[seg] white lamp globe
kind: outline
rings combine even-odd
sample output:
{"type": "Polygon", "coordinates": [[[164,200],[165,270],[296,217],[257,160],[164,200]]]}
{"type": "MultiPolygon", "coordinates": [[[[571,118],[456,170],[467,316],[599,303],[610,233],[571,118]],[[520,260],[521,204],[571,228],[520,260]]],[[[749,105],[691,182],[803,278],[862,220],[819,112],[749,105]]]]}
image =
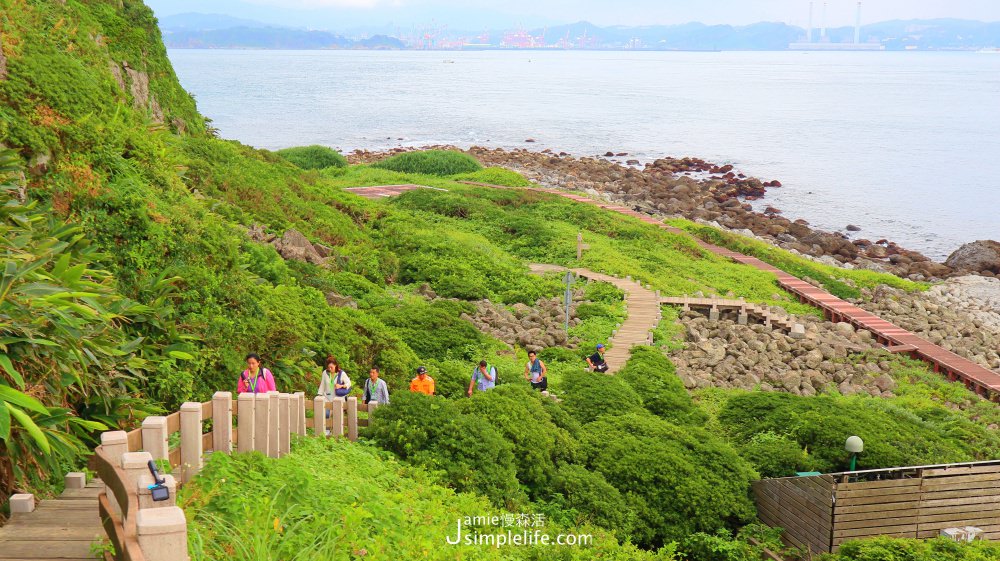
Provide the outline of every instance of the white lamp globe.
{"type": "Polygon", "coordinates": [[[852,436],[847,439],[846,443],[845,448],[848,452],[855,453],[861,453],[863,450],[863,441],[860,437],[856,436],[852,436]]]}

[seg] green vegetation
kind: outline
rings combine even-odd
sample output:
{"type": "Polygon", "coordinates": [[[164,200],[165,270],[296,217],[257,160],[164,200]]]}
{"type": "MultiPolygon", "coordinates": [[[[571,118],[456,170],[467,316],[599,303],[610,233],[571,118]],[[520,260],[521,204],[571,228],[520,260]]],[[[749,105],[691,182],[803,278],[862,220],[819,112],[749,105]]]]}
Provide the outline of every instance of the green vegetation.
{"type": "Polygon", "coordinates": [[[774,475],[792,475],[796,469],[808,466],[823,472],[845,471],[848,467],[848,455],[842,450],[846,436],[857,435],[863,438],[866,446],[859,465],[867,469],[994,459],[1000,452],[1000,438],[982,424],[974,423],[939,405],[915,411],[903,404],[888,400],[865,397],[819,396],[809,398],[780,393],[732,393],[718,413],[718,424],[733,443],[744,443],[750,457],[761,459],[760,444],[777,441],[782,456],[789,462],[782,467],[773,465],[777,457],[771,456],[758,468],[774,475]],[[798,445],[801,454],[794,453],[792,442],[798,445]]]}
{"type": "Polygon", "coordinates": [[[442,176],[448,176],[460,174],[469,174],[481,171],[483,167],[472,157],[460,152],[448,150],[428,150],[426,151],[406,152],[395,155],[373,164],[374,167],[403,173],[442,176]]]}
{"type": "MultiPolygon", "coordinates": [[[[532,276],[530,262],[577,266],[648,283],[666,295],[727,294],[805,314],[818,312],[781,294],[772,275],[705,253],[688,237],[543,192],[470,186],[459,180],[523,187],[527,180],[512,171],[487,168],[457,151],[401,154],[375,165],[346,166],[331,150],[306,146],[277,154],[218,139],[172,73],[151,11],[140,3],[0,0],[0,35],[8,73],[0,82],[0,138],[19,162],[0,161],[4,266],[0,289],[0,489],[51,490],[44,476],[79,466],[99,429],[132,427],[139,418],[233,387],[246,352],[260,352],[282,391],[314,390],[323,357],[333,353],[357,382],[373,364],[380,367],[392,393],[392,404],[376,410],[364,444],[299,441],[289,458],[271,461],[257,454],[215,455],[181,499],[191,520],[191,556],[196,559],[320,559],[353,557],[503,559],[675,559],[742,561],[760,553],[746,538],[758,535],[749,494],[753,478],[803,468],[840,469],[844,437],[855,432],[866,438],[865,467],[997,457],[1000,445],[985,425],[998,419],[996,406],[978,402],[911,363],[898,363],[898,399],[811,397],[717,391],[688,395],[661,350],[675,347],[677,328],[668,322],[654,335],[659,349],[638,349],[616,378],[583,373],[582,354],[607,338],[624,316],[621,293],[607,284],[587,284],[580,323],[569,332],[582,346],[544,349],[554,399],[529,391],[521,378],[526,354],[481,332],[465,319],[484,298],[496,305],[528,304],[563,293],[558,275],[532,276]],[[443,548],[457,518],[506,510],[544,514],[556,529],[595,534],[592,548],[443,548]],[[295,229],[322,250],[323,259],[284,260],[270,242],[295,229]],[[483,358],[499,367],[501,386],[464,399],[472,364],[483,358]],[[386,201],[362,200],[344,187],[414,182],[429,186],[386,201]],[[438,396],[411,395],[405,390],[415,366],[425,364],[437,382],[438,396]],[[577,233],[591,248],[576,260],[577,233]]],[[[812,276],[842,295],[882,282],[914,290],[920,286],[869,272],[835,270],[736,239],[793,273],[812,276]]],[[[856,559],[876,559],[862,547],[856,559]]]]}
{"type": "MultiPolygon", "coordinates": [[[[592,526],[582,526],[571,531],[593,535],[592,546],[497,547],[486,545],[448,545],[446,538],[454,539],[458,520],[468,516],[489,516],[505,514],[474,493],[457,493],[438,485],[422,470],[405,466],[369,446],[309,438],[296,442],[290,455],[278,461],[257,453],[211,456],[198,479],[184,488],[179,502],[189,515],[190,555],[194,561],[225,559],[293,559],[311,561],[365,557],[376,559],[577,560],[600,558],[641,561],[678,561],[668,550],[658,555],[619,544],[608,532],[592,526]]],[[[473,529],[482,533],[507,533],[505,527],[481,526],[473,529]]],[[[568,530],[549,521],[543,530],[553,536],[568,530]]]]}
{"type": "Polygon", "coordinates": [[[309,146],[288,148],[275,152],[280,156],[296,166],[304,170],[323,170],[329,168],[345,168],[349,165],[346,158],[338,152],[326,146],[314,145],[309,146]]]}
{"type": "Polygon", "coordinates": [[[510,187],[527,187],[533,185],[525,177],[518,173],[504,168],[489,167],[475,172],[467,173],[463,173],[451,176],[450,179],[457,181],[465,181],[510,187]]]}
{"type": "Polygon", "coordinates": [[[842,269],[822,264],[748,237],[681,219],[671,219],[668,223],[691,233],[706,241],[749,255],[754,256],[799,278],[809,277],[820,282],[827,291],[841,298],[857,298],[861,296],[859,288],[871,288],[882,284],[906,290],[913,291],[926,289],[927,285],[902,279],[893,275],[860,269],[842,269]]]}
{"type": "Polygon", "coordinates": [[[841,546],[838,554],[821,557],[821,561],[988,561],[1000,558],[1000,544],[993,542],[976,542],[969,544],[961,544],[941,538],[928,540],[919,540],[879,537],[871,539],[847,542],[841,546]]]}

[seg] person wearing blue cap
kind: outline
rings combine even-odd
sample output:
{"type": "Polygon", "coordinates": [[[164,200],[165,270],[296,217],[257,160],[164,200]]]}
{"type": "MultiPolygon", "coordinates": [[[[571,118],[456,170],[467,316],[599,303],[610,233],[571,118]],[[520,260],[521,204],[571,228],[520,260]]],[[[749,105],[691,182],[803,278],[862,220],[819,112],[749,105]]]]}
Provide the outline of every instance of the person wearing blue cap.
{"type": "Polygon", "coordinates": [[[604,358],[605,345],[599,343],[596,347],[596,352],[586,359],[589,366],[593,372],[599,372],[603,373],[608,371],[609,368],[604,358]]]}

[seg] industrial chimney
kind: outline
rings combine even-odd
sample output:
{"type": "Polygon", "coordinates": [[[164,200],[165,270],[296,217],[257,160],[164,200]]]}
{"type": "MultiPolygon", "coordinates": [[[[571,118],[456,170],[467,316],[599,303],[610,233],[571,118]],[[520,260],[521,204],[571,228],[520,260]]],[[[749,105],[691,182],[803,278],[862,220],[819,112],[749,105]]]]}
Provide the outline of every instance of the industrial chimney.
{"type": "Polygon", "coordinates": [[[807,34],[807,43],[812,43],[813,39],[813,11],[814,3],[810,1],[809,6],[809,18],[807,34]]]}
{"type": "Polygon", "coordinates": [[[860,0],[857,2],[856,25],[855,24],[854,43],[856,44],[860,44],[861,26],[861,13],[862,3],[860,0]]]}
{"type": "Polygon", "coordinates": [[[821,41],[825,41],[827,36],[826,21],[827,6],[827,2],[824,2],[823,5],[822,17],[821,26],[821,41]]]}

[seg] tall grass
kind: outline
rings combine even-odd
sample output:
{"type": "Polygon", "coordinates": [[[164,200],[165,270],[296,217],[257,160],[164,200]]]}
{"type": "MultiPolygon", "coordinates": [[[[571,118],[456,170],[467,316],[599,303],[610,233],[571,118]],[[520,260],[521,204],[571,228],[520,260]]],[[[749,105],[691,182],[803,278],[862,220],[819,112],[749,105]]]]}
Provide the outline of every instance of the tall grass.
{"type": "Polygon", "coordinates": [[[477,172],[482,170],[482,166],[472,157],[456,151],[438,150],[423,151],[402,153],[373,164],[373,167],[406,173],[412,173],[429,175],[444,176],[477,172]]]}

